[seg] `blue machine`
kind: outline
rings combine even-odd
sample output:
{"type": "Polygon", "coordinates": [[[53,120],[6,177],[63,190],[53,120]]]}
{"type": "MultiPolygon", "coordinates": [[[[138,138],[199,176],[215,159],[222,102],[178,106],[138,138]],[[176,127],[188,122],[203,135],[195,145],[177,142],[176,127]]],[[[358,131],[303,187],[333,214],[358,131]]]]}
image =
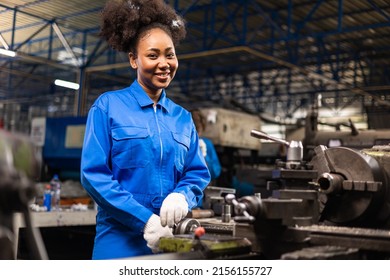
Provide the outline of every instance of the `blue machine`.
{"type": "Polygon", "coordinates": [[[48,177],[55,173],[59,175],[61,179],[74,179],[79,180],[80,176],[80,166],[82,146],[85,131],[86,117],[63,117],[59,118],[46,118],[45,137],[42,152],[43,161],[47,169],[48,177]]]}

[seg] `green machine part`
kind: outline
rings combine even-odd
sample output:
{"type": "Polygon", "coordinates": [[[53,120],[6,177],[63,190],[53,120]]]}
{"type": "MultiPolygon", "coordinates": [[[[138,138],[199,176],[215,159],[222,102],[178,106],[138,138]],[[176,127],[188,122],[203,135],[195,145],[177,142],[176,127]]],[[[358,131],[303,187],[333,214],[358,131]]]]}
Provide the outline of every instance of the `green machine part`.
{"type": "Polygon", "coordinates": [[[160,239],[159,250],[166,253],[171,252],[183,253],[184,252],[191,252],[197,250],[203,250],[209,254],[214,256],[229,255],[245,254],[251,252],[251,243],[248,239],[228,236],[218,235],[205,235],[198,239],[194,238],[193,234],[188,234],[184,235],[177,235],[173,237],[164,237],[160,239]]]}

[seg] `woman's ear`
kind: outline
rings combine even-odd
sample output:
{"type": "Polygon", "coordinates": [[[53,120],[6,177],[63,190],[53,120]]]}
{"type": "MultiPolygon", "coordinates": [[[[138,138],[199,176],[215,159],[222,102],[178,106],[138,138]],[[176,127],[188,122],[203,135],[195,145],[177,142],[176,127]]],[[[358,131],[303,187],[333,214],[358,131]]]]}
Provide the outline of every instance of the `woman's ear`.
{"type": "Polygon", "coordinates": [[[129,52],[128,56],[130,64],[133,69],[137,69],[136,55],[135,57],[134,53],[130,52],[129,52]]]}

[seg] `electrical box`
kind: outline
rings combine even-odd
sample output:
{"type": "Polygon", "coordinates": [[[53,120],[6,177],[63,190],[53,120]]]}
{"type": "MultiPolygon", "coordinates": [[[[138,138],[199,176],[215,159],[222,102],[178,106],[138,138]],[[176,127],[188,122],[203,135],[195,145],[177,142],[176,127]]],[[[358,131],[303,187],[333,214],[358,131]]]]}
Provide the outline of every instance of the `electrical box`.
{"type": "Polygon", "coordinates": [[[215,145],[255,150],[259,150],[261,146],[260,140],[250,135],[251,129],[261,130],[261,121],[259,117],[246,113],[220,108],[203,108],[201,111],[207,119],[207,125],[205,130],[202,135],[203,136],[210,139],[215,145]]]}

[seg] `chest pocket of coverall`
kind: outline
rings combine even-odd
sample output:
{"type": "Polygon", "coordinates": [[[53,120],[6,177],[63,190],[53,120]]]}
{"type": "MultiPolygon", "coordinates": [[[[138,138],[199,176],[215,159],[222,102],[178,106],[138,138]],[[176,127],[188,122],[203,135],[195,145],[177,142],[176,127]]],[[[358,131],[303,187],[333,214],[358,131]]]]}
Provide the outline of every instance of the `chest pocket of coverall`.
{"type": "Polygon", "coordinates": [[[135,127],[120,127],[112,130],[113,145],[112,150],[112,157],[113,163],[117,165],[119,168],[123,169],[139,167],[144,167],[148,163],[151,156],[151,140],[149,136],[147,128],[135,127]]]}
{"type": "Polygon", "coordinates": [[[177,143],[180,145],[175,145],[175,165],[178,171],[182,173],[183,171],[185,160],[189,149],[190,143],[190,137],[183,134],[175,133],[177,132],[172,132],[173,139],[174,139],[176,144],[177,143]]]}

